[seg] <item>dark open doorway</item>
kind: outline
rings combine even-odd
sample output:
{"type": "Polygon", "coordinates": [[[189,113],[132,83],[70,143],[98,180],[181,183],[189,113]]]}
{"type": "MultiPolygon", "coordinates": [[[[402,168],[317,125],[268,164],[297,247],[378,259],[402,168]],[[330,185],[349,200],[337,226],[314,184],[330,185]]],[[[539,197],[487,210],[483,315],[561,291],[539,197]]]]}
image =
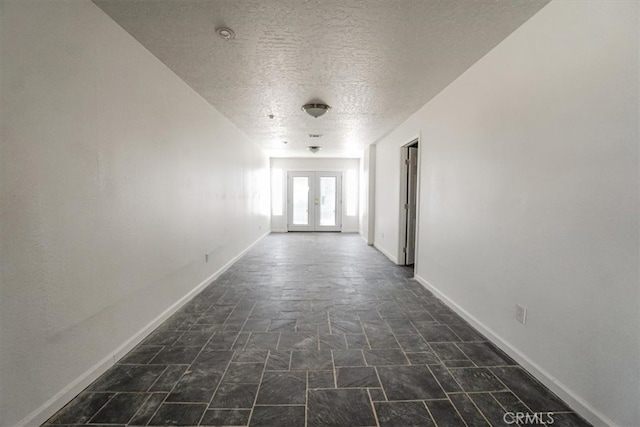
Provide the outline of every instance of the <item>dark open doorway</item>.
{"type": "Polygon", "coordinates": [[[417,217],[418,179],[418,141],[417,139],[402,147],[401,190],[400,241],[401,249],[400,264],[407,265],[415,265],[416,249],[417,217]]]}

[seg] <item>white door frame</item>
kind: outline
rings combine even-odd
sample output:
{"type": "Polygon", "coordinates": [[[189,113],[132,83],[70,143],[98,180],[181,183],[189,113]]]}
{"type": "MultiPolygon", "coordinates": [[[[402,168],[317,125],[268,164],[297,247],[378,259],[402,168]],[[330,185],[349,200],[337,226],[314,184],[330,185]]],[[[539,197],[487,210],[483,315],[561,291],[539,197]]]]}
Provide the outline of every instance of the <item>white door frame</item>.
{"type": "Polygon", "coordinates": [[[415,270],[417,262],[419,212],[420,162],[420,146],[419,142],[420,138],[416,137],[408,143],[401,147],[400,190],[399,221],[399,231],[398,252],[397,265],[404,265],[414,264],[415,270]],[[417,167],[417,184],[413,190],[415,193],[415,211],[416,219],[414,235],[407,239],[407,213],[410,201],[408,194],[409,154],[409,148],[413,146],[417,146],[418,150],[416,169],[417,167]],[[408,240],[413,242],[413,252],[408,254],[407,244],[408,240]]]}
{"type": "Polygon", "coordinates": [[[287,231],[342,231],[342,171],[288,171],[287,176],[287,231]],[[308,178],[309,187],[308,190],[308,204],[307,208],[308,216],[308,224],[304,225],[297,225],[293,224],[293,179],[296,177],[304,177],[308,178]],[[336,178],[335,207],[335,225],[321,225],[321,178],[332,177],[336,178]]]}

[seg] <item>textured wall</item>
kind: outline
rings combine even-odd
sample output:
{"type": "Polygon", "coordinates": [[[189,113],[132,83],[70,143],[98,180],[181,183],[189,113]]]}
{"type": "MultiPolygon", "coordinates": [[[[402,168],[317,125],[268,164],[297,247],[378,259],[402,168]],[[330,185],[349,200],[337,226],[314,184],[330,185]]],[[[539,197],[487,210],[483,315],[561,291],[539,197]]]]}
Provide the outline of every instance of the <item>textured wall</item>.
{"type": "Polygon", "coordinates": [[[639,220],[639,2],[561,2],[549,4],[381,142],[378,146],[376,201],[376,243],[394,252],[398,210],[388,207],[398,201],[399,147],[421,132],[421,174],[418,277],[503,344],[506,349],[597,425],[638,425],[640,393],[639,220]],[[515,304],[529,308],[526,326],[515,321],[515,304]],[[390,241],[381,238],[381,233],[392,234],[390,241]]]}
{"type": "Polygon", "coordinates": [[[268,231],[268,159],[240,132],[92,3],[82,1],[50,2],[0,2],[2,48],[1,55],[2,132],[0,153],[1,263],[0,426],[15,425],[88,371],[102,368],[106,358],[169,307],[268,231]],[[211,254],[209,263],[205,263],[205,253],[211,254]]]}

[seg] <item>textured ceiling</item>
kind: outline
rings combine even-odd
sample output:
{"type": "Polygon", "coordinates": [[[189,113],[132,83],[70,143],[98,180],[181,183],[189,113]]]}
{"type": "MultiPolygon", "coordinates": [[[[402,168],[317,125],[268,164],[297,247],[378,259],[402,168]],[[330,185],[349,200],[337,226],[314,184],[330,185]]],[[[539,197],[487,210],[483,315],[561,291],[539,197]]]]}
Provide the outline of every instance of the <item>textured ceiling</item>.
{"type": "Polygon", "coordinates": [[[364,147],[380,139],[416,111],[546,4],[546,0],[93,0],[98,6],[267,152],[270,156],[315,156],[358,157],[364,147]],[[311,101],[321,101],[333,107],[325,116],[315,119],[302,112],[300,106],[311,101]],[[235,31],[236,38],[227,42],[216,35],[215,27],[226,26],[235,31]],[[309,145],[321,145],[322,151],[313,155],[305,149],[309,145]],[[310,138],[309,133],[324,135],[320,138],[310,138]]]}

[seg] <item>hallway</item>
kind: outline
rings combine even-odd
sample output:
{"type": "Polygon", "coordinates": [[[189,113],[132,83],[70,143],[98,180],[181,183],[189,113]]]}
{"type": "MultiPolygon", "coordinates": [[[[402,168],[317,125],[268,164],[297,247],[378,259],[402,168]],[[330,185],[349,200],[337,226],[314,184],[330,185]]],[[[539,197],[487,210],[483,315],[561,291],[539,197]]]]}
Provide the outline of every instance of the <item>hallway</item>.
{"type": "Polygon", "coordinates": [[[142,343],[47,422],[51,425],[84,425],[107,424],[123,425],[352,426],[497,426],[511,424],[516,413],[543,413],[540,419],[556,426],[585,426],[589,425],[413,279],[413,269],[396,266],[375,249],[366,245],[360,235],[333,233],[271,234],[147,338],[142,343]]]}

